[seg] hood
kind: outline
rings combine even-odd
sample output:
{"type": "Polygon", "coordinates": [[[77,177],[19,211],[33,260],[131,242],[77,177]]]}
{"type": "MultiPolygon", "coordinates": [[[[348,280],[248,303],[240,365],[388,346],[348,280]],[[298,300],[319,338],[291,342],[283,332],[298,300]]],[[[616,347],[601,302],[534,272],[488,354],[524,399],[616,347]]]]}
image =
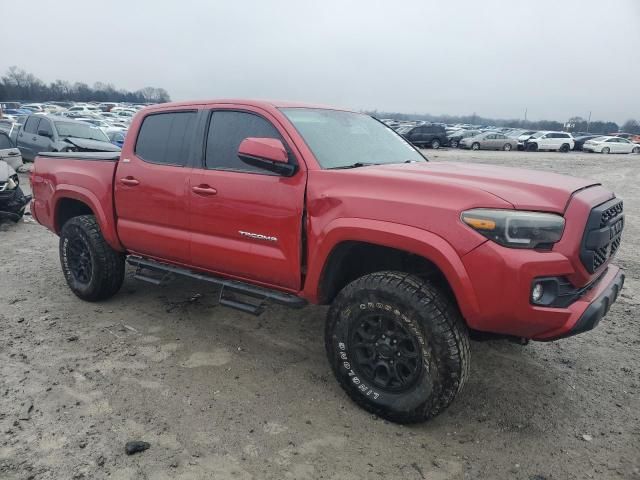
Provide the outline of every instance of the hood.
{"type": "Polygon", "coordinates": [[[493,165],[446,162],[428,162],[425,163],[399,164],[365,167],[351,171],[363,176],[386,177],[400,180],[405,179],[408,186],[415,182],[423,183],[426,190],[433,184],[443,187],[447,184],[462,190],[486,192],[507,202],[517,209],[563,213],[573,193],[590,186],[599,185],[599,182],[546,172],[493,165]]]}
{"type": "Polygon", "coordinates": [[[107,141],[102,141],[82,138],[72,137],[65,137],[63,140],[64,142],[69,143],[75,146],[84,151],[103,151],[110,152],[119,151],[121,149],[107,141]]]}

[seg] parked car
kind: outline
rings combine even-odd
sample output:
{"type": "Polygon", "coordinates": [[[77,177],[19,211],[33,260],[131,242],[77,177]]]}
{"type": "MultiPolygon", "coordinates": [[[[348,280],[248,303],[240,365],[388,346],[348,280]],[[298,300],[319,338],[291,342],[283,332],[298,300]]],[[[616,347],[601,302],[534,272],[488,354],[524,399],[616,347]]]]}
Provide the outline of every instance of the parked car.
{"type": "Polygon", "coordinates": [[[127,132],[126,130],[120,129],[112,129],[105,132],[110,139],[111,143],[121,148],[123,146],[127,132]]]}
{"type": "Polygon", "coordinates": [[[574,140],[570,133],[565,132],[545,131],[537,132],[525,141],[525,149],[529,151],[547,150],[550,151],[559,151],[565,153],[570,151],[574,146],[574,140]]]}
{"type": "Polygon", "coordinates": [[[575,135],[574,138],[574,150],[578,151],[582,151],[584,143],[589,140],[600,137],[602,135],[597,135],[589,134],[591,135],[580,136],[576,137],[575,135]]]}
{"type": "Polygon", "coordinates": [[[445,127],[439,124],[422,124],[424,125],[400,127],[397,132],[414,145],[422,148],[429,147],[436,149],[440,148],[442,146],[447,146],[448,142],[445,127]]]}
{"type": "Polygon", "coordinates": [[[22,167],[23,163],[22,157],[20,151],[11,139],[8,133],[0,130],[0,161],[4,161],[12,168],[17,171],[22,167]]]}
{"type": "Polygon", "coordinates": [[[324,341],[330,365],[341,386],[357,404],[381,417],[401,423],[424,421],[440,413],[455,399],[469,373],[469,329],[520,339],[554,340],[594,329],[620,294],[625,274],[611,262],[620,244],[623,226],[623,202],[596,181],[542,172],[496,166],[426,161],[419,151],[377,120],[361,113],[299,105],[236,100],[171,104],[149,108],[135,118],[120,155],[116,153],[45,153],[38,157],[31,176],[34,198],[30,209],[36,221],[58,234],[62,272],[72,293],[87,302],[112,298],[123,284],[126,260],[136,268],[136,279],[158,284],[178,275],[220,286],[219,304],[259,315],[266,300],[298,308],[308,303],[329,304],[324,341]]]}
{"type": "Polygon", "coordinates": [[[78,121],[71,120],[65,117],[34,115],[28,117],[26,123],[20,129],[17,139],[17,145],[25,160],[33,160],[38,153],[43,152],[88,151],[104,151],[111,152],[121,150],[117,147],[112,145],[108,137],[99,129],[78,121]]]}
{"type": "Polygon", "coordinates": [[[450,135],[448,139],[449,143],[449,147],[456,148],[460,145],[459,144],[462,139],[472,137],[480,134],[480,130],[462,130],[450,135]]]}
{"type": "Polygon", "coordinates": [[[0,221],[7,219],[16,222],[20,220],[23,216],[27,205],[31,200],[31,196],[25,196],[20,186],[20,180],[14,168],[10,166],[7,162],[0,160],[0,221]]]}
{"type": "Polygon", "coordinates": [[[501,150],[510,151],[517,148],[517,140],[509,137],[501,133],[493,132],[484,132],[472,137],[468,137],[461,140],[459,144],[461,148],[476,150],[501,150]]]}
{"type": "Polygon", "coordinates": [[[624,138],[611,136],[602,136],[586,141],[583,146],[583,151],[590,152],[595,152],[604,154],[615,153],[640,153],[640,145],[634,143],[624,138]]]}
{"type": "Polygon", "coordinates": [[[609,136],[614,136],[624,138],[634,143],[640,143],[640,135],[636,134],[628,133],[621,132],[623,133],[610,134],[609,136]]]}

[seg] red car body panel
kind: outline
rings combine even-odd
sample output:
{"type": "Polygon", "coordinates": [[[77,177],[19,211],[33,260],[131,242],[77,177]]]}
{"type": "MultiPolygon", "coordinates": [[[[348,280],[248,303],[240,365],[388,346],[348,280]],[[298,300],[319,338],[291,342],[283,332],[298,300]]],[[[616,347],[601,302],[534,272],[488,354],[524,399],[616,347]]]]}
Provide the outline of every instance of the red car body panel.
{"type": "Polygon", "coordinates": [[[594,275],[587,272],[578,256],[586,222],[592,208],[614,197],[612,193],[591,181],[542,172],[493,166],[435,162],[363,167],[349,170],[322,170],[303,138],[278,108],[310,105],[230,100],[168,104],[146,108],[133,119],[119,162],[107,162],[38,157],[32,174],[33,194],[32,211],[38,222],[59,233],[60,226],[56,218],[61,199],[68,198],[85,202],[92,209],[109,245],[118,250],[293,293],[317,304],[325,300],[321,287],[329,257],[342,242],[362,242],[393,248],[418,255],[432,262],[446,277],[468,326],[477,330],[543,340],[566,334],[618,270],[607,262],[594,275]],[[185,167],[152,164],[137,157],[133,147],[143,118],[151,112],[182,110],[243,110],[261,115],[276,127],[299,167],[294,176],[286,177],[204,169],[195,165],[185,167]],[[510,249],[490,241],[460,221],[461,212],[474,208],[517,209],[556,213],[565,216],[565,229],[561,240],[549,251],[510,249]],[[554,275],[567,277],[575,287],[583,287],[601,275],[598,285],[567,308],[536,307],[528,303],[533,278],[554,275]],[[263,236],[267,243],[246,234],[263,236]]]}

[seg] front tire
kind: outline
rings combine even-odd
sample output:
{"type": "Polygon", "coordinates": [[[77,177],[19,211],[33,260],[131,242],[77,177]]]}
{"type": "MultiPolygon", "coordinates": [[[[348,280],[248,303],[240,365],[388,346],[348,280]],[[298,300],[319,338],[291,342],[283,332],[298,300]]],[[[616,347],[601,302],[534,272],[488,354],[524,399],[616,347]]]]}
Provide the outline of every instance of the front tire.
{"type": "Polygon", "coordinates": [[[432,149],[439,149],[441,145],[441,144],[439,139],[434,139],[431,141],[431,145],[432,149]]]}
{"type": "Polygon", "coordinates": [[[124,255],[114,250],[107,244],[93,215],[84,215],[71,218],[61,229],[59,247],[61,264],[65,278],[69,287],[77,297],[87,301],[99,301],[109,298],[117,293],[123,282],[125,269],[124,255]]]}
{"type": "Polygon", "coordinates": [[[570,145],[568,144],[564,144],[560,147],[559,151],[562,153],[568,153],[570,150],[570,145]]]}
{"type": "Polygon", "coordinates": [[[450,142],[450,146],[453,148],[457,148],[458,146],[458,141],[456,140],[451,140],[450,142]]]}
{"type": "Polygon", "coordinates": [[[506,143],[503,147],[503,150],[506,151],[511,151],[512,149],[512,145],[510,143],[506,143]]]}
{"type": "Polygon", "coordinates": [[[603,149],[602,147],[601,153],[604,154],[609,154],[610,152],[610,148],[608,147],[604,147],[603,149]]]}
{"type": "Polygon", "coordinates": [[[421,422],[436,416],[450,404],[461,389],[468,375],[470,354],[468,334],[454,301],[446,294],[430,283],[408,274],[397,272],[380,272],[360,277],[343,289],[333,303],[328,313],[325,334],[325,345],[329,361],[337,380],[352,400],[366,410],[394,422],[403,423],[421,422]]]}
{"type": "Polygon", "coordinates": [[[472,150],[479,150],[480,148],[480,144],[477,142],[476,142],[472,144],[471,147],[472,150]]]}

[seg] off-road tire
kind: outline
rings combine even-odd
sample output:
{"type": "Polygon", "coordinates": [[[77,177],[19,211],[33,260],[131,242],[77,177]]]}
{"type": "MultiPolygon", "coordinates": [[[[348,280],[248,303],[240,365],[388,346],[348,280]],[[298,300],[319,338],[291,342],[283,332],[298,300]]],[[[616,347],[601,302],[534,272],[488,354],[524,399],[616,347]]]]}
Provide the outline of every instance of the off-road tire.
{"type": "Polygon", "coordinates": [[[114,250],[107,244],[93,215],[83,215],[72,218],[63,225],[60,234],[59,250],[62,269],[68,285],[75,295],[84,300],[93,302],[107,299],[116,294],[123,283],[125,268],[125,258],[123,254],[114,250]],[[91,266],[88,281],[81,281],[72,267],[73,262],[71,248],[72,244],[85,248],[88,253],[87,265],[91,266]]]}
{"type": "MultiPolygon", "coordinates": [[[[325,333],[325,345],[330,365],[339,383],[353,401],[369,412],[397,423],[413,423],[425,421],[439,414],[451,403],[462,388],[468,375],[470,358],[468,332],[455,303],[448,294],[428,282],[406,273],[387,271],[366,275],[352,282],[340,292],[328,312],[325,333]],[[395,322],[418,346],[414,358],[420,369],[416,371],[414,383],[408,384],[404,389],[392,391],[376,385],[377,378],[371,379],[371,372],[367,373],[358,362],[358,343],[350,341],[360,330],[361,325],[370,318],[387,318],[389,322],[395,322]]],[[[374,353],[376,359],[383,358],[374,353]]]]}

